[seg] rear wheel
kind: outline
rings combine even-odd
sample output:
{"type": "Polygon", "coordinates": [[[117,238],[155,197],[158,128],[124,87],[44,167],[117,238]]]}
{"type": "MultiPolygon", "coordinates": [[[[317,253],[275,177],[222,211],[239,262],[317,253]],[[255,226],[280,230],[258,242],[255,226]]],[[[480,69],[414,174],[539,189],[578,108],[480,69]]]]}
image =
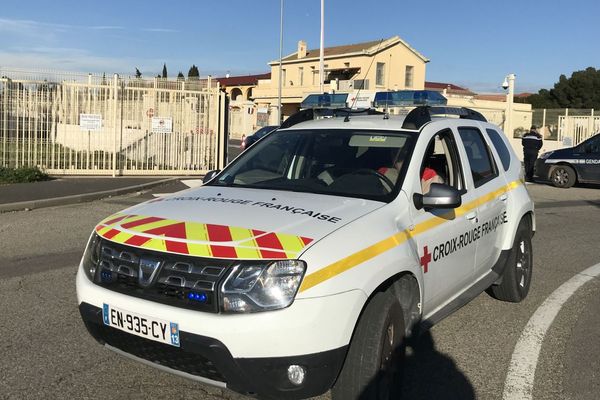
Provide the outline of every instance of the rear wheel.
{"type": "Polygon", "coordinates": [[[332,400],[398,400],[401,395],[402,367],[404,360],[404,334],[405,330],[403,314],[401,305],[390,290],[376,293],[363,311],[352,339],[344,365],[336,383],[332,390],[332,400]]]}
{"type": "Polygon", "coordinates": [[[574,185],[576,178],[576,174],[573,168],[569,166],[565,165],[559,165],[552,168],[550,172],[550,178],[552,182],[555,187],[564,188],[568,188],[574,185]]]}
{"type": "Polygon", "coordinates": [[[519,225],[509,257],[502,276],[502,280],[500,284],[491,286],[488,291],[490,295],[499,300],[510,302],[519,302],[526,298],[530,287],[532,274],[533,260],[532,243],[531,245],[532,230],[530,222],[524,218],[519,225]]]}

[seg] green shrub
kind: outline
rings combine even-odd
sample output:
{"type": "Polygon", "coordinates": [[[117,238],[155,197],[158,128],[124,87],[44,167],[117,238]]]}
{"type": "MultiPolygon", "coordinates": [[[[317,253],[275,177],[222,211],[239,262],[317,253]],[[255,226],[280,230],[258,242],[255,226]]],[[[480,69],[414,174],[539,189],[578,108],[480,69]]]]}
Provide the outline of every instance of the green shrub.
{"type": "Polygon", "coordinates": [[[41,181],[50,180],[49,176],[37,167],[30,167],[10,168],[0,167],[0,184],[5,183],[20,183],[41,181]]]}

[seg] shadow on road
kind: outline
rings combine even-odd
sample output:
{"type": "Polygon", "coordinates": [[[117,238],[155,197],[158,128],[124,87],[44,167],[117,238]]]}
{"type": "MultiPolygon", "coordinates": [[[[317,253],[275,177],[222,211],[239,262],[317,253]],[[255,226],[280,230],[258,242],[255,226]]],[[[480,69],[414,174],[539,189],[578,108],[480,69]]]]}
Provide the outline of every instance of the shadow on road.
{"type": "Polygon", "coordinates": [[[468,379],[457,367],[451,358],[436,350],[434,340],[429,332],[426,332],[408,344],[404,368],[403,393],[403,399],[419,400],[425,399],[448,400],[452,399],[471,400],[475,399],[474,389],[468,379]]]}

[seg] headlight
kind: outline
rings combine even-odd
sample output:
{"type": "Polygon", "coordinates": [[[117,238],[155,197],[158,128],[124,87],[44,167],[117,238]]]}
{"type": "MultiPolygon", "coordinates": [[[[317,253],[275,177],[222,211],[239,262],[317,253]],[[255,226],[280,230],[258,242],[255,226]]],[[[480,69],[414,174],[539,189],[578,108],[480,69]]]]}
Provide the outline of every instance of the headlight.
{"type": "Polygon", "coordinates": [[[230,313],[252,312],[281,309],[289,306],[293,302],[307,267],[303,261],[293,260],[283,260],[267,263],[245,264],[236,265],[223,283],[220,291],[222,311],[230,313]]]}
{"type": "Polygon", "coordinates": [[[82,262],[82,266],[87,277],[93,282],[97,269],[100,256],[100,245],[101,243],[99,235],[94,232],[91,236],[89,240],[85,251],[83,257],[82,262]]]}
{"type": "Polygon", "coordinates": [[[546,159],[552,154],[553,154],[554,151],[549,151],[544,153],[539,156],[540,159],[546,159]]]}

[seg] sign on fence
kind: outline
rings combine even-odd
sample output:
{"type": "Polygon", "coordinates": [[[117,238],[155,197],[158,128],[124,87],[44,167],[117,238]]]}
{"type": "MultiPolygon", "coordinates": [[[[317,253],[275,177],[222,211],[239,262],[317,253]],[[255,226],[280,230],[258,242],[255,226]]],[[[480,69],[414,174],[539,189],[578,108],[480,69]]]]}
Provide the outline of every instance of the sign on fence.
{"type": "Polygon", "coordinates": [[[86,131],[97,131],[102,129],[102,115],[96,114],[80,114],[80,129],[86,131]]]}
{"type": "Polygon", "coordinates": [[[172,118],[154,117],[152,117],[151,124],[151,132],[156,133],[172,133],[173,129],[172,118]]]}

